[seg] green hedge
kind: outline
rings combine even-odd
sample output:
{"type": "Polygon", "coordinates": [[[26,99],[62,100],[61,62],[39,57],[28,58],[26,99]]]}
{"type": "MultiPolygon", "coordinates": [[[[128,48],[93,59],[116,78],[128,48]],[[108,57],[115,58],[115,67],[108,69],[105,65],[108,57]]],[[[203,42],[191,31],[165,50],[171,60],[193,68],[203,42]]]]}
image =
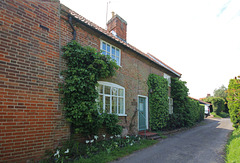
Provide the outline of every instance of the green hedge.
{"type": "Polygon", "coordinates": [[[173,100],[173,105],[174,111],[173,109],[173,114],[169,115],[169,119],[167,124],[168,125],[164,128],[168,130],[172,129],[184,127],[189,127],[200,121],[204,119],[204,106],[200,106],[199,102],[188,97],[188,89],[186,86],[186,82],[180,80],[176,78],[172,78],[171,87],[171,93],[173,100]]]}
{"type": "Polygon", "coordinates": [[[228,106],[231,120],[235,128],[239,128],[240,124],[240,79],[234,78],[236,79],[232,79],[229,81],[228,90],[228,94],[227,98],[228,102],[228,106]]]}
{"type": "Polygon", "coordinates": [[[159,130],[166,126],[167,124],[169,112],[168,92],[168,81],[164,78],[154,74],[150,74],[147,82],[149,89],[151,93],[149,95],[150,115],[150,128],[153,130],[159,130]]]}

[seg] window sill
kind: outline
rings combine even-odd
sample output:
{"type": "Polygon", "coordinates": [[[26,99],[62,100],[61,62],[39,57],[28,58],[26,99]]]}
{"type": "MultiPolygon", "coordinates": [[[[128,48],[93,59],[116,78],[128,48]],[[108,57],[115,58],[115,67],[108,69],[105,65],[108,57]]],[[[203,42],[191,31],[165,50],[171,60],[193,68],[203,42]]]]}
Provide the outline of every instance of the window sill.
{"type": "Polygon", "coordinates": [[[127,114],[118,114],[119,118],[121,116],[127,116],[127,114]]]}

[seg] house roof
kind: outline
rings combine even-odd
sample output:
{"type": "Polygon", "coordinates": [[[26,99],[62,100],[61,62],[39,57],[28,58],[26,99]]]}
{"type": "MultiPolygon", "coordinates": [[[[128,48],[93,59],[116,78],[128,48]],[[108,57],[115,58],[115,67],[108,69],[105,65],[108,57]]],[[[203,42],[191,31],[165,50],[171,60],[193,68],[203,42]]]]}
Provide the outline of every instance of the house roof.
{"type": "Polygon", "coordinates": [[[68,12],[77,19],[81,21],[81,22],[94,29],[100,32],[114,40],[123,45],[134,51],[143,56],[149,60],[166,69],[173,73],[179,77],[181,77],[182,74],[178,72],[154,56],[148,53],[146,54],[130,44],[122,40],[115,36],[111,33],[95,24],[84,17],[80,15],[74,11],[70,9],[69,10],[68,12]]]}
{"type": "Polygon", "coordinates": [[[211,105],[213,104],[206,102],[199,99],[198,99],[188,96],[190,98],[194,100],[198,101],[202,104],[206,104],[211,105]]]}

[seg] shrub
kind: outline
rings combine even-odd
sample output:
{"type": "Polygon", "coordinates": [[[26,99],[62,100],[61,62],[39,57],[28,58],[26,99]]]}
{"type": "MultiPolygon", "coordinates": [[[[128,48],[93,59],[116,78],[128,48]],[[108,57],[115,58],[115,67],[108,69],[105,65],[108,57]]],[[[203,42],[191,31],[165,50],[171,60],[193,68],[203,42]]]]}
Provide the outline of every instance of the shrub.
{"type": "Polygon", "coordinates": [[[229,81],[228,90],[228,94],[227,98],[228,102],[228,106],[231,120],[235,128],[239,128],[240,124],[240,79],[234,78],[236,79],[232,79],[229,81]]]}
{"type": "Polygon", "coordinates": [[[154,74],[150,74],[148,80],[147,85],[148,83],[149,90],[152,90],[150,94],[149,95],[150,115],[150,126],[152,130],[158,130],[166,126],[167,124],[168,117],[169,113],[168,91],[168,81],[164,78],[154,74]]]}
{"type": "MultiPolygon", "coordinates": [[[[60,91],[63,95],[62,102],[64,104],[64,108],[66,119],[71,123],[72,127],[76,133],[80,133],[87,137],[92,137],[92,135],[97,134],[100,127],[102,127],[101,124],[110,125],[110,124],[105,122],[110,121],[99,115],[97,108],[96,98],[98,97],[98,93],[96,89],[97,81],[101,78],[105,78],[110,77],[114,75],[118,67],[115,61],[112,61],[109,56],[105,56],[92,47],[83,47],[75,41],[70,41],[67,45],[63,47],[63,57],[65,60],[68,69],[62,71],[62,75],[64,76],[64,82],[60,84],[60,91]]],[[[116,125],[114,116],[108,116],[109,119],[113,120],[114,125],[116,125]]],[[[118,129],[114,129],[113,129],[112,125],[108,131],[115,131],[118,129]]],[[[118,125],[116,128],[120,128],[118,125]]]]}

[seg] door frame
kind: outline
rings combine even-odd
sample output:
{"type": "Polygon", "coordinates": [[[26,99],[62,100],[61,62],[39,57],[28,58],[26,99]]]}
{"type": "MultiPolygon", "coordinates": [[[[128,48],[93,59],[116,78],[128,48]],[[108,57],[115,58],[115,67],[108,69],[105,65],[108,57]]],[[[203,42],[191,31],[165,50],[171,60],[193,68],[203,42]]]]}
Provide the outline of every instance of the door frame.
{"type": "Polygon", "coordinates": [[[139,118],[139,97],[145,98],[146,100],[146,107],[145,105],[146,109],[146,128],[147,130],[149,126],[148,123],[148,110],[149,112],[148,107],[148,97],[143,95],[138,95],[138,101],[137,105],[138,115],[138,132],[139,130],[139,121],[140,123],[139,118]]]}

